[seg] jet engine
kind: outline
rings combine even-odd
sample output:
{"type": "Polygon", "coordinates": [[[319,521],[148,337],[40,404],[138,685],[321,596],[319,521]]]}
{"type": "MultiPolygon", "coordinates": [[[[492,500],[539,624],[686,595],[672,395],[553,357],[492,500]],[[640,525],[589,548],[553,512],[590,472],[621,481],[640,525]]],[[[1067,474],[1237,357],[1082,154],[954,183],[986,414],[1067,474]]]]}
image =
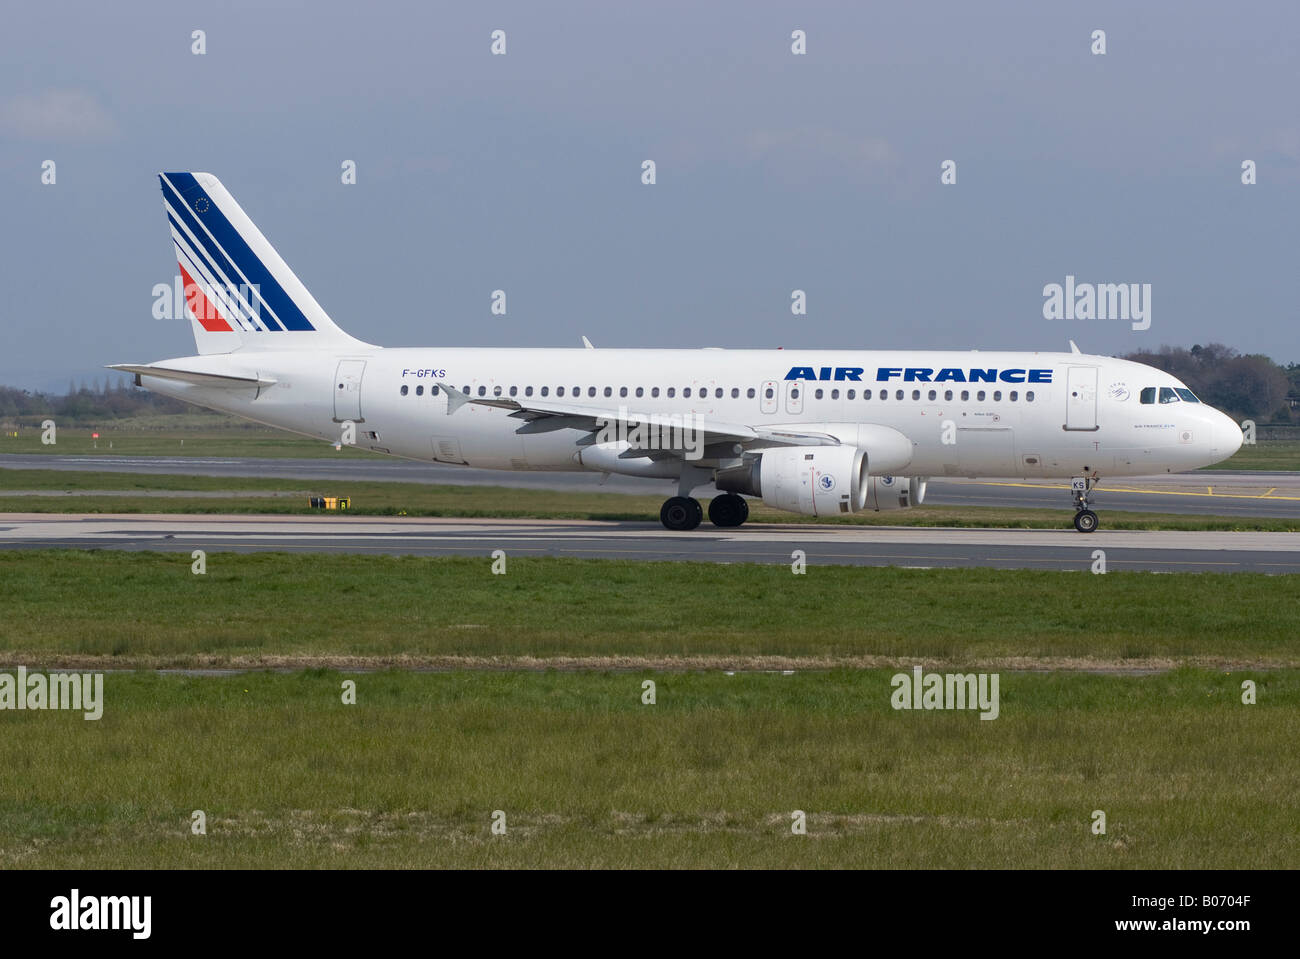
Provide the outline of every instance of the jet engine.
{"type": "Polygon", "coordinates": [[[856,512],[866,507],[869,481],[867,456],[864,450],[851,446],[826,446],[822,447],[791,447],[765,451],[743,466],[717,471],[715,484],[719,490],[761,497],[765,504],[774,508],[806,515],[818,516],[856,512]]]}
{"type": "Polygon", "coordinates": [[[866,507],[875,511],[899,509],[922,505],[927,487],[927,478],[919,477],[900,477],[889,475],[881,476],[870,476],[866,489],[866,507]]]}

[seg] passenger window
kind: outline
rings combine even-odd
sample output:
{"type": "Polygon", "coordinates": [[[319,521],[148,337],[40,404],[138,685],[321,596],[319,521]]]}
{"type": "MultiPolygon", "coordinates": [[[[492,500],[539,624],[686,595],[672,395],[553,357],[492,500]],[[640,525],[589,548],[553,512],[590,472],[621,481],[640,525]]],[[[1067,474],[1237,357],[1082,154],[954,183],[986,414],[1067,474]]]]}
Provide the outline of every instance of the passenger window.
{"type": "Polygon", "coordinates": [[[731,393],[731,398],[738,398],[740,392],[738,388],[732,388],[731,393]]]}
{"type": "Polygon", "coordinates": [[[1179,398],[1173,388],[1163,387],[1160,390],[1159,402],[1162,404],[1178,402],[1179,398]]]}
{"type": "Polygon", "coordinates": [[[953,397],[953,391],[947,390],[944,394],[945,401],[952,401],[953,397]]]}
{"type": "Polygon", "coordinates": [[[933,402],[937,397],[937,392],[934,390],[929,390],[928,393],[928,399],[933,402]]]}
{"type": "Polygon", "coordinates": [[[1140,393],[1140,404],[1155,404],[1157,389],[1154,387],[1148,387],[1142,389],[1140,393]]]}
{"type": "Polygon", "coordinates": [[[547,397],[549,394],[549,387],[545,386],[540,388],[540,395],[543,397],[547,397]]]}
{"type": "Polygon", "coordinates": [[[604,397],[612,397],[612,388],[608,386],[604,388],[604,397]]]}
{"type": "Polygon", "coordinates": [[[682,392],[683,397],[688,398],[691,396],[691,388],[684,388],[682,392]]]}
{"type": "Polygon", "coordinates": [[[525,396],[530,398],[533,394],[533,387],[528,385],[525,389],[525,396]]]}
{"type": "Polygon", "coordinates": [[[644,388],[638,386],[635,390],[635,397],[639,398],[643,397],[644,393],[644,388]]]}
{"type": "Polygon", "coordinates": [[[1016,402],[1018,398],[1018,391],[1010,391],[1009,396],[1009,400],[1012,402],[1016,402]]]}
{"type": "Polygon", "coordinates": [[[912,399],[915,401],[920,399],[921,394],[919,390],[914,389],[912,392],[912,399]]]}
{"type": "Polygon", "coordinates": [[[765,398],[772,399],[774,395],[774,392],[772,388],[767,388],[765,391],[765,398]]]}
{"type": "Polygon", "coordinates": [[[675,398],[675,388],[667,388],[666,393],[667,398],[675,398]]]}
{"type": "Polygon", "coordinates": [[[1027,391],[1025,396],[1026,402],[1031,402],[1035,399],[1035,395],[1034,391],[1027,391]]]}
{"type": "Polygon", "coordinates": [[[409,391],[409,385],[403,385],[400,390],[400,395],[404,396],[408,395],[409,391]]]}
{"type": "Polygon", "coordinates": [[[424,389],[422,385],[421,386],[417,386],[416,391],[416,395],[419,396],[423,395],[424,389]]]}
{"type": "Polygon", "coordinates": [[[628,393],[628,387],[620,387],[619,393],[620,397],[627,397],[628,393]]]}
{"type": "Polygon", "coordinates": [[[559,398],[565,396],[565,388],[561,386],[557,387],[556,394],[559,398]]]}
{"type": "Polygon", "coordinates": [[[993,396],[993,400],[996,402],[1001,401],[1002,396],[1001,391],[994,391],[993,396]]]}
{"type": "Polygon", "coordinates": [[[869,390],[864,390],[862,395],[864,400],[870,400],[872,397],[872,391],[868,389],[869,390]]]}
{"type": "Polygon", "coordinates": [[[660,394],[660,388],[654,387],[651,391],[652,398],[658,398],[660,394]]]}
{"type": "Polygon", "coordinates": [[[963,390],[961,393],[961,401],[965,402],[969,401],[969,391],[963,390]]]}
{"type": "Polygon", "coordinates": [[[509,390],[509,395],[513,397],[518,395],[517,387],[512,385],[509,390]]]}
{"type": "Polygon", "coordinates": [[[792,389],[790,395],[792,399],[798,399],[800,395],[800,391],[797,387],[792,389]]]}
{"type": "Polygon", "coordinates": [[[977,392],[977,401],[982,402],[984,401],[986,396],[986,391],[981,390],[977,392]]]}
{"type": "Polygon", "coordinates": [[[814,394],[816,399],[822,399],[824,395],[824,391],[819,387],[814,394]]]}
{"type": "Polygon", "coordinates": [[[848,389],[846,393],[846,399],[850,400],[854,400],[856,397],[856,391],[852,389],[848,389]]]}
{"type": "Polygon", "coordinates": [[[478,396],[482,396],[486,395],[486,387],[482,385],[478,387],[478,396]]]}
{"type": "Polygon", "coordinates": [[[757,392],[752,388],[747,389],[747,398],[755,398],[757,392]]]}
{"type": "Polygon", "coordinates": [[[896,391],[896,399],[900,401],[904,399],[904,391],[900,389],[896,391]]]}
{"type": "Polygon", "coordinates": [[[831,394],[831,399],[836,400],[834,399],[839,399],[839,389],[832,389],[831,394]]]}
{"type": "Polygon", "coordinates": [[[595,397],[597,392],[596,388],[593,386],[588,388],[588,397],[595,397]]]}

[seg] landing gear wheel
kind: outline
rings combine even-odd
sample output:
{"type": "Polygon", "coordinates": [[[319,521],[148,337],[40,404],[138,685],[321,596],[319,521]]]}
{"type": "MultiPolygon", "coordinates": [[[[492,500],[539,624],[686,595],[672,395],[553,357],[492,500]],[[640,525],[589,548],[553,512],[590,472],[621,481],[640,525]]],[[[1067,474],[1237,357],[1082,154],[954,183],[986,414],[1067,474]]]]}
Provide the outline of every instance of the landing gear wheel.
{"type": "Polygon", "coordinates": [[[1100,478],[1096,472],[1088,473],[1089,468],[1084,466],[1084,475],[1071,478],[1071,488],[1076,513],[1074,519],[1074,526],[1077,531],[1083,533],[1091,533],[1097,529],[1099,522],[1097,514],[1089,508],[1090,495],[1100,478]]]}
{"type": "Polygon", "coordinates": [[[694,529],[699,526],[703,518],[703,509],[700,503],[692,497],[675,496],[667,500],[663,505],[660,516],[662,524],[668,529],[676,531],[686,531],[694,529]]]}
{"type": "Polygon", "coordinates": [[[708,508],[708,515],[711,522],[716,526],[723,528],[732,528],[741,526],[748,519],[749,509],[747,502],[743,497],[733,493],[724,493],[712,499],[708,508]]]}

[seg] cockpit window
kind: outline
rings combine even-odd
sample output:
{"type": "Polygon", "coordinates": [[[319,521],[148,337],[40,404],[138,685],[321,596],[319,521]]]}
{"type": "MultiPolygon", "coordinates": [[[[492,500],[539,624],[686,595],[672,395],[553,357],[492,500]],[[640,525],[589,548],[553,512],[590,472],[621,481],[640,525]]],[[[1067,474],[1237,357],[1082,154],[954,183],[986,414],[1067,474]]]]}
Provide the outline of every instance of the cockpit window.
{"type": "Polygon", "coordinates": [[[1178,402],[1180,398],[1173,388],[1163,387],[1160,390],[1159,402],[1162,404],[1178,402]]]}
{"type": "Polygon", "coordinates": [[[1176,391],[1183,401],[1194,403],[1199,403],[1200,401],[1193,393],[1190,389],[1182,388],[1176,388],[1176,391]]]}
{"type": "Polygon", "coordinates": [[[1157,389],[1153,387],[1142,388],[1140,395],[1140,404],[1154,404],[1156,400],[1157,389]]]}

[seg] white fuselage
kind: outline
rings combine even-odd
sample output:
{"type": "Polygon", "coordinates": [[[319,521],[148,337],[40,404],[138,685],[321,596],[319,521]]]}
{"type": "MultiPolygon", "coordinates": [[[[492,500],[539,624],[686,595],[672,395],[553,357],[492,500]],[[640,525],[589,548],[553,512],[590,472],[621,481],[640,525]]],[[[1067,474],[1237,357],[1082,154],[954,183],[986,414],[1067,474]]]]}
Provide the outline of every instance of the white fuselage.
{"type": "Polygon", "coordinates": [[[275,383],[257,388],[215,388],[144,376],[141,383],[151,389],[297,433],[339,443],[346,423],[355,423],[355,445],[411,459],[505,470],[608,470],[580,460],[587,433],[571,429],[519,433],[522,422],[503,409],[467,403],[448,416],[445,383],[476,398],[500,397],[609,411],[697,417],[697,422],[792,428],[829,434],[848,444],[856,443],[860,424],[896,429],[912,442],[911,461],[891,472],[904,476],[1049,477],[1138,475],[1199,468],[1228,458],[1241,446],[1241,430],[1230,418],[1207,405],[1187,399],[1141,402],[1143,389],[1187,390],[1170,375],[1138,363],[1088,354],[956,351],[443,349],[366,347],[352,352],[263,350],[191,357],[160,364],[219,374],[252,375],[275,383]]]}

